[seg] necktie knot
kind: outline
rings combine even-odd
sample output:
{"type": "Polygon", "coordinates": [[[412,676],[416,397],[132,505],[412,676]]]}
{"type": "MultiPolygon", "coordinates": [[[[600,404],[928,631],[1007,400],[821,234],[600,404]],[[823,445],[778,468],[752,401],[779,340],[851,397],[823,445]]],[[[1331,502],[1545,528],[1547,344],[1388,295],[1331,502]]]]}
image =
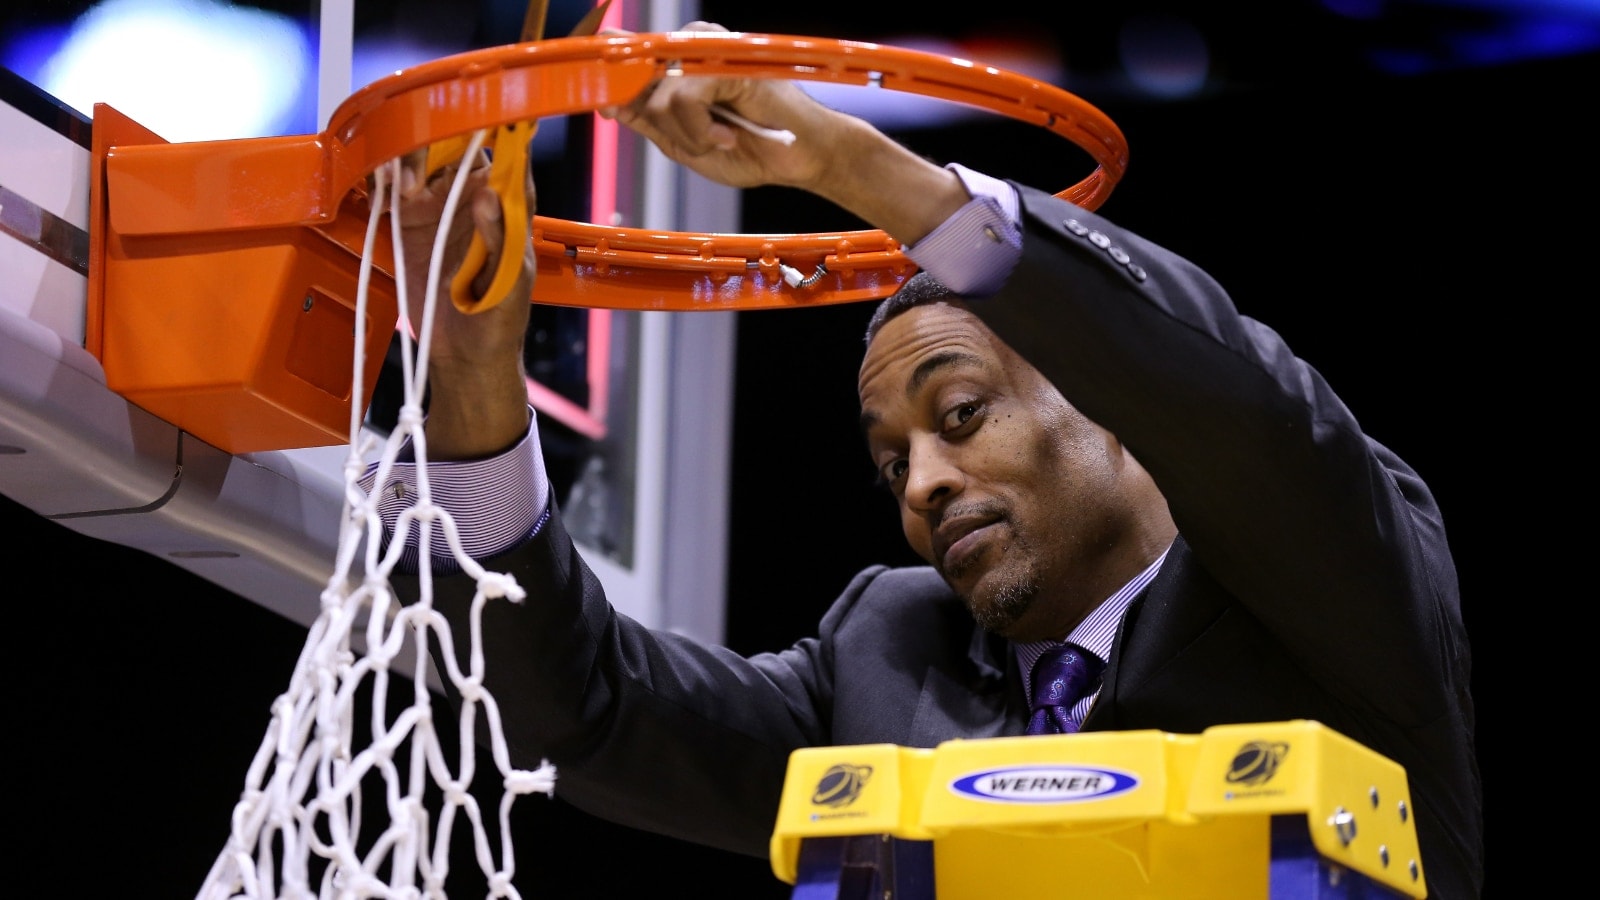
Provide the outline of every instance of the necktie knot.
{"type": "Polygon", "coordinates": [[[1032,712],[1027,730],[1030,735],[1077,732],[1078,726],[1068,718],[1072,707],[1088,694],[1103,671],[1104,663],[1093,654],[1074,644],[1065,643],[1046,651],[1034,664],[1031,676],[1032,697],[1031,702],[1032,712]]]}

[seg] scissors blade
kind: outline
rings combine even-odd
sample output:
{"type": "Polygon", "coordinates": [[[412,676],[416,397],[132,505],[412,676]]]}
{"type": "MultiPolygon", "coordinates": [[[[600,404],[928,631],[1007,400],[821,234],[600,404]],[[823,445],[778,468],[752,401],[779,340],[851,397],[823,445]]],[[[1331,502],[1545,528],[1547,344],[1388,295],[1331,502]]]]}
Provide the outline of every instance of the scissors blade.
{"type": "MultiPolygon", "coordinates": [[[[474,233],[466,258],[451,281],[451,299],[459,310],[469,313],[481,312],[505,300],[519,275],[521,256],[517,249],[527,242],[530,225],[523,184],[529,164],[529,145],[537,129],[537,121],[524,121],[501,126],[496,131],[490,158],[489,184],[500,197],[505,227],[499,260],[489,285],[481,298],[475,296],[472,287],[488,260],[488,250],[479,234],[474,233]]],[[[549,0],[532,0],[527,10],[522,33],[522,42],[541,41],[549,0]]],[[[604,0],[580,20],[569,36],[588,36],[597,32],[611,0],[604,0]]],[[[458,159],[462,149],[451,149],[458,159]]]]}
{"type": "Polygon", "coordinates": [[[539,41],[543,36],[548,8],[548,0],[531,0],[526,11],[520,37],[521,42],[539,41]]]}
{"type": "Polygon", "coordinates": [[[570,37],[590,36],[596,34],[599,29],[610,4],[611,0],[604,0],[589,11],[569,33],[570,37]]]}

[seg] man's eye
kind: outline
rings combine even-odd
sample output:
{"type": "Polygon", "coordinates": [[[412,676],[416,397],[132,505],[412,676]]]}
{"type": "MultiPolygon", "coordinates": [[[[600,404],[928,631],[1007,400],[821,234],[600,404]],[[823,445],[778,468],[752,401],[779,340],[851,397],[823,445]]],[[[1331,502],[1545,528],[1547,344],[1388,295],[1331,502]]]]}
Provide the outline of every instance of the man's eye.
{"type": "Polygon", "coordinates": [[[906,473],[908,466],[908,461],[903,458],[897,458],[882,465],[879,470],[879,485],[886,487],[890,487],[901,479],[906,473]]]}
{"type": "Polygon", "coordinates": [[[964,426],[979,413],[979,403],[967,403],[953,408],[945,417],[945,431],[954,431],[964,426]]]}

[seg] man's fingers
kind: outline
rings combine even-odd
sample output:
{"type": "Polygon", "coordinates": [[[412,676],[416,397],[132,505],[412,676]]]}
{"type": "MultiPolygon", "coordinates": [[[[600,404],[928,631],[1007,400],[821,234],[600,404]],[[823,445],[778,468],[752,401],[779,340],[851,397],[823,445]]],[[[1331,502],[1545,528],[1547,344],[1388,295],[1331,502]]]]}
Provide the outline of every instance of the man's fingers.
{"type": "Polygon", "coordinates": [[[711,113],[723,80],[701,77],[669,77],[651,83],[626,105],[608,110],[607,115],[654,143],[671,158],[678,160],[692,159],[713,151],[731,149],[738,141],[737,130],[718,119],[711,113]]]}
{"type": "Polygon", "coordinates": [[[698,20],[687,23],[679,30],[681,31],[729,32],[726,27],[716,23],[698,20]]]}

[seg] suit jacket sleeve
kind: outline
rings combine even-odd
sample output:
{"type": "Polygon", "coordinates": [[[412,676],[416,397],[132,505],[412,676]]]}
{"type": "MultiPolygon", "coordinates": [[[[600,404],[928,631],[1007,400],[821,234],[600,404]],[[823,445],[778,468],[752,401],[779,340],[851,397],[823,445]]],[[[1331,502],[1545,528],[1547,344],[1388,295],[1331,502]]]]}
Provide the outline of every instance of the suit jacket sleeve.
{"type": "MultiPolygon", "coordinates": [[[[484,685],[499,711],[514,765],[532,769],[547,759],[556,766],[557,794],[576,806],[611,821],[731,851],[766,857],[791,751],[825,742],[833,697],[832,635],[871,578],[864,572],[834,606],[817,638],[804,639],[783,652],[746,657],[667,632],[653,631],[613,609],[553,509],[535,538],[483,563],[487,570],[511,574],[527,593],[520,603],[492,599],[481,608],[486,661],[484,685]]],[[[448,621],[457,659],[469,659],[474,583],[463,575],[436,580],[433,603],[448,621]]],[[[396,579],[402,594],[418,595],[414,579],[396,579]]],[[[447,695],[459,703],[459,692],[447,684],[447,695]]]]}
{"type": "Polygon", "coordinates": [[[1019,186],[1025,211],[1023,257],[1003,291],[973,306],[996,333],[1043,372],[1079,410],[1117,435],[1160,485],[1181,533],[1214,578],[1274,632],[1316,679],[1344,701],[1406,726],[1432,722],[1462,702],[1466,689],[1466,642],[1455,574],[1436,500],[1417,473],[1363,430],[1351,412],[1311,364],[1295,356],[1274,330],[1239,313],[1219,285],[1191,263],[1098,216],[1043,192],[1019,186]]]}

